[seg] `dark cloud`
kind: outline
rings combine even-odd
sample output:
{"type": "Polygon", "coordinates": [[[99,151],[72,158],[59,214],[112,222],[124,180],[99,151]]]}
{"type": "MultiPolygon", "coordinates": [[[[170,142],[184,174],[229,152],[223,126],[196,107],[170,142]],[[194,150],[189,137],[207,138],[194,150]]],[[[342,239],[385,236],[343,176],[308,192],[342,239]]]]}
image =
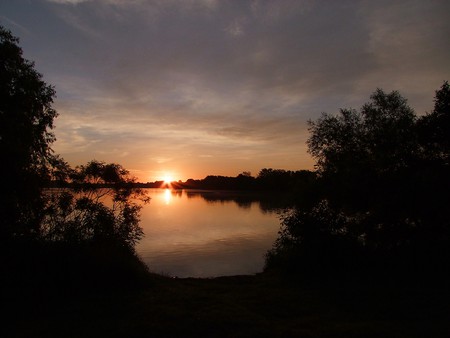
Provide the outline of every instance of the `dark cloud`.
{"type": "Polygon", "coordinates": [[[18,1],[3,3],[1,22],[19,35],[27,57],[34,60],[47,81],[55,85],[58,93],[57,149],[72,162],[98,156],[124,155],[124,164],[139,170],[159,164],[197,168],[191,161],[198,161],[209,173],[232,174],[230,164],[237,166],[245,162],[254,173],[261,166],[283,166],[288,169],[311,167],[311,160],[305,152],[306,120],[316,118],[322,111],[335,112],[342,107],[359,107],[378,86],[386,90],[400,90],[419,113],[431,109],[434,92],[450,74],[448,63],[450,48],[447,40],[450,32],[448,17],[450,6],[446,1],[292,1],[232,1],[198,0],[179,1],[63,0],[18,1]]]}

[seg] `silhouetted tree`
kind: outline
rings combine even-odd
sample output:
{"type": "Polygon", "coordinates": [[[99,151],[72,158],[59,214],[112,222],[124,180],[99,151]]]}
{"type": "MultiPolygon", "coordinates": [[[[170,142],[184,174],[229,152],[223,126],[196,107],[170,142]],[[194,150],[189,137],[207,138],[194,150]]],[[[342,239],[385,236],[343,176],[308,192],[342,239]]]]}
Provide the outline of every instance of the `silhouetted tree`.
{"type": "Polygon", "coordinates": [[[315,122],[309,121],[311,135],[308,141],[309,151],[317,161],[316,167],[320,178],[320,195],[321,201],[311,207],[300,206],[284,216],[280,237],[268,257],[268,265],[282,261],[292,267],[316,264],[320,266],[344,265],[355,266],[355,262],[369,253],[372,258],[383,260],[383,266],[390,264],[412,267],[420,265],[419,270],[441,264],[448,264],[450,259],[450,217],[446,209],[449,203],[450,175],[448,163],[449,97],[449,87],[447,81],[436,94],[434,112],[418,119],[403,97],[396,91],[386,94],[380,88],[371,96],[371,100],[358,111],[351,109],[341,110],[338,116],[324,114],[315,122]],[[306,265],[305,257],[312,261],[306,265]],[[338,255],[338,250],[346,255],[338,255]]]}
{"type": "Polygon", "coordinates": [[[235,181],[237,190],[254,190],[256,186],[255,178],[250,175],[252,174],[248,171],[244,171],[236,177],[235,181]]]}
{"type": "Polygon", "coordinates": [[[396,91],[387,94],[378,88],[371,96],[369,102],[363,105],[359,112],[355,110],[341,110],[338,116],[325,114],[315,122],[309,121],[311,135],[307,142],[309,151],[317,160],[317,168],[326,189],[326,198],[332,198],[335,204],[340,204],[354,210],[368,210],[372,212],[383,213],[386,219],[391,216],[393,220],[399,217],[403,218],[410,212],[411,204],[410,184],[419,156],[419,146],[416,128],[416,118],[414,112],[407,104],[407,100],[396,91]]]}
{"type": "Polygon", "coordinates": [[[41,75],[34,68],[34,64],[24,59],[16,37],[0,26],[0,153],[3,163],[0,167],[2,186],[0,193],[0,232],[3,239],[10,240],[14,238],[74,243],[107,240],[131,248],[142,235],[142,230],[139,226],[139,206],[131,201],[132,197],[140,197],[145,200],[142,191],[133,187],[134,180],[121,165],[93,161],[84,166],[72,169],[52,151],[51,146],[56,139],[51,131],[56,113],[52,106],[55,90],[44,82],[41,75]],[[56,186],[60,189],[48,189],[49,185],[56,186]]]}
{"type": "Polygon", "coordinates": [[[279,236],[271,249],[266,256],[266,268],[280,268],[293,272],[303,271],[309,273],[329,273],[331,269],[342,269],[342,267],[355,268],[355,263],[350,259],[361,258],[362,246],[358,231],[361,221],[360,217],[349,217],[343,212],[331,206],[327,200],[323,200],[310,208],[294,208],[283,214],[281,221],[281,228],[279,236]]]}
{"type": "Polygon", "coordinates": [[[134,181],[120,165],[93,161],[87,165],[72,169],[52,151],[51,146],[56,139],[52,132],[53,121],[57,114],[52,106],[55,90],[44,82],[41,75],[34,68],[33,63],[24,59],[17,39],[8,31],[0,26],[0,155],[3,163],[0,167],[0,178],[2,182],[0,194],[0,264],[5,269],[0,282],[2,290],[25,285],[27,289],[39,290],[56,287],[65,288],[69,283],[78,290],[82,285],[90,287],[96,284],[101,290],[113,284],[120,288],[129,283],[136,285],[146,276],[146,268],[135,254],[134,245],[143,235],[139,222],[139,205],[133,202],[132,197],[146,198],[133,188],[134,181]]]}
{"type": "Polygon", "coordinates": [[[420,141],[423,147],[425,158],[434,160],[441,161],[448,166],[450,165],[450,85],[446,80],[440,90],[436,91],[434,111],[420,118],[418,122],[420,141]]]}
{"type": "Polygon", "coordinates": [[[52,151],[51,146],[55,139],[51,130],[53,126],[53,121],[57,114],[52,105],[55,94],[54,88],[43,81],[42,76],[34,68],[34,63],[23,58],[21,49],[18,45],[18,39],[12,36],[11,32],[0,26],[0,154],[2,161],[0,168],[0,177],[2,184],[0,191],[0,233],[4,236],[33,236],[41,219],[42,199],[41,190],[43,181],[48,180],[51,174],[52,166],[57,165],[59,161],[52,151]]]}
{"type": "Polygon", "coordinates": [[[135,181],[123,167],[117,164],[108,164],[97,161],[91,161],[85,166],[79,166],[72,171],[69,176],[69,187],[57,189],[48,194],[45,216],[41,224],[40,234],[41,238],[47,241],[58,242],[73,244],[89,242],[102,243],[113,243],[133,249],[135,244],[143,235],[142,229],[139,225],[139,211],[141,207],[137,202],[148,200],[143,191],[132,186],[135,181]]]}
{"type": "Polygon", "coordinates": [[[371,97],[371,101],[365,104],[359,112],[352,109],[342,109],[338,116],[323,114],[321,118],[316,121],[309,121],[309,129],[311,135],[307,142],[309,152],[317,161],[317,168],[321,174],[344,174],[352,173],[353,169],[358,172],[363,168],[378,174],[399,169],[406,166],[417,151],[417,142],[414,127],[416,118],[413,111],[407,104],[407,100],[396,91],[386,94],[380,88],[371,97]]]}
{"type": "Polygon", "coordinates": [[[285,191],[292,187],[292,172],[280,169],[264,168],[260,170],[260,171],[257,177],[257,180],[260,187],[264,189],[271,190],[285,191]]]}
{"type": "Polygon", "coordinates": [[[329,191],[333,190],[338,199],[352,199],[351,203],[371,203],[372,193],[377,190],[383,189],[396,175],[400,176],[414,164],[417,158],[419,146],[415,129],[416,118],[412,109],[407,105],[407,101],[396,91],[386,94],[380,88],[370,96],[371,100],[362,107],[359,112],[353,109],[342,109],[339,115],[324,114],[316,121],[308,121],[311,135],[307,142],[309,153],[317,160],[316,167],[329,191]]]}

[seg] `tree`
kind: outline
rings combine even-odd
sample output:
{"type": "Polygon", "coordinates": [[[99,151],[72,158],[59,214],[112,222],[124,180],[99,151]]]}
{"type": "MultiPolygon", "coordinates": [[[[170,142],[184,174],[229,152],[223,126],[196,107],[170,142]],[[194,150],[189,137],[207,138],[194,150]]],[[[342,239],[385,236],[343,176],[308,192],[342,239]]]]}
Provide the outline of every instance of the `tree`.
{"type": "Polygon", "coordinates": [[[398,192],[391,189],[401,188],[398,184],[393,186],[392,181],[398,181],[398,177],[406,177],[411,167],[415,165],[419,152],[419,147],[415,124],[416,120],[414,112],[407,104],[407,100],[396,91],[388,93],[378,89],[370,97],[370,101],[362,106],[359,111],[352,109],[341,109],[339,115],[324,114],[316,121],[308,121],[311,135],[307,141],[309,153],[317,160],[316,168],[322,179],[323,184],[335,199],[352,207],[358,207],[379,204],[380,208],[389,204],[385,197],[397,198],[398,192]]]}
{"type": "Polygon", "coordinates": [[[365,104],[359,112],[352,109],[342,109],[338,116],[324,114],[316,122],[312,121],[308,122],[311,135],[307,142],[309,152],[317,161],[316,167],[320,173],[327,175],[354,175],[354,169],[359,171],[363,168],[369,171],[380,174],[387,171],[396,170],[407,166],[417,150],[417,142],[414,127],[416,118],[414,112],[407,104],[407,100],[396,91],[387,94],[378,88],[370,97],[371,101],[365,104]]]}
{"type": "Polygon", "coordinates": [[[431,272],[437,265],[450,263],[450,215],[448,211],[450,182],[449,178],[450,88],[447,82],[436,92],[435,107],[432,113],[418,119],[403,97],[396,91],[387,94],[378,88],[361,110],[343,109],[338,116],[324,114],[316,121],[309,121],[310,136],[308,140],[309,152],[317,159],[316,167],[319,174],[320,201],[312,206],[299,205],[283,218],[280,236],[273,249],[268,255],[268,264],[277,265],[280,260],[291,267],[360,265],[359,257],[371,257],[372,262],[379,260],[384,268],[391,263],[394,270],[403,271],[404,267],[431,272]]]}
{"type": "Polygon", "coordinates": [[[148,198],[142,190],[132,187],[136,180],[119,164],[108,164],[98,161],[91,161],[87,165],[78,167],[71,171],[68,178],[69,186],[53,190],[46,201],[45,215],[39,231],[41,239],[52,242],[62,242],[70,245],[83,243],[110,244],[122,246],[133,251],[135,243],[144,236],[142,229],[139,225],[139,211],[141,207],[139,201],[147,202],[148,198]]]}
{"type": "Polygon", "coordinates": [[[276,191],[276,190],[281,191],[286,191],[287,189],[292,187],[293,179],[292,181],[293,172],[280,169],[264,168],[260,170],[257,179],[258,183],[262,189],[266,189],[276,191]]]}
{"type": "Polygon", "coordinates": [[[41,292],[41,288],[66,287],[70,284],[76,291],[82,287],[103,289],[115,285],[119,291],[127,285],[141,285],[147,273],[146,267],[135,254],[134,245],[144,235],[139,224],[139,204],[133,197],[147,200],[140,190],[133,189],[134,180],[122,166],[95,161],[73,169],[52,151],[51,145],[55,140],[52,130],[57,113],[52,107],[55,89],[44,82],[41,75],[34,68],[33,63],[24,59],[17,39],[8,31],[0,26],[0,155],[3,163],[0,167],[2,184],[0,192],[0,263],[4,270],[0,287],[8,285],[7,289],[19,285],[41,292]]]}
{"type": "Polygon", "coordinates": [[[142,229],[139,225],[139,204],[134,198],[146,199],[142,191],[134,189],[134,180],[122,166],[95,161],[73,169],[52,151],[51,145],[55,140],[52,130],[57,113],[52,107],[55,91],[53,87],[46,84],[31,62],[24,59],[17,40],[9,31],[0,26],[0,155],[3,163],[0,167],[2,184],[0,192],[0,263],[6,270],[1,280],[11,287],[21,285],[38,290],[55,287],[66,288],[69,282],[77,291],[83,285],[90,288],[96,285],[101,289],[114,284],[119,290],[130,283],[140,285],[147,272],[146,267],[135,254],[134,245],[143,235],[142,229]]]}
{"type": "Polygon", "coordinates": [[[383,223],[399,223],[419,210],[416,185],[412,183],[416,175],[420,152],[416,125],[417,119],[413,111],[407,104],[407,100],[396,91],[388,94],[378,88],[370,97],[370,101],[362,106],[360,110],[343,109],[338,116],[324,114],[315,122],[309,121],[311,135],[308,141],[309,152],[317,159],[317,168],[322,177],[323,184],[326,188],[325,197],[333,200],[333,204],[343,206],[354,211],[360,211],[383,215],[383,223]]]}
{"type": "Polygon", "coordinates": [[[431,113],[424,116],[419,119],[418,124],[421,145],[423,146],[423,151],[425,158],[432,159],[442,162],[448,167],[450,164],[450,85],[446,80],[439,90],[436,92],[434,109],[431,113]]]}
{"type": "Polygon", "coordinates": [[[52,129],[57,113],[52,106],[55,90],[44,82],[41,75],[34,68],[34,64],[24,59],[17,38],[0,26],[0,154],[4,163],[0,168],[1,179],[3,183],[0,192],[0,231],[4,240],[21,239],[54,242],[74,243],[108,241],[133,249],[134,244],[144,235],[139,225],[139,205],[131,200],[136,196],[145,202],[146,198],[141,190],[133,188],[134,178],[120,165],[95,161],[73,169],[52,151],[51,146],[55,139],[52,129]],[[51,182],[53,186],[59,181],[60,189],[47,189],[51,182]]]}
{"type": "Polygon", "coordinates": [[[266,254],[266,268],[283,268],[294,272],[299,270],[318,273],[322,271],[329,274],[331,268],[340,269],[344,266],[355,269],[355,265],[349,262],[349,255],[360,257],[361,252],[361,242],[357,239],[358,234],[355,230],[359,225],[360,219],[353,217],[348,217],[345,213],[330,206],[329,201],[323,200],[310,208],[295,208],[284,213],[281,219],[281,229],[272,249],[266,254]]]}
{"type": "Polygon", "coordinates": [[[52,105],[55,94],[54,88],[42,81],[42,75],[34,69],[34,63],[23,58],[21,49],[18,45],[19,40],[7,30],[0,26],[0,155],[3,163],[0,167],[0,175],[2,182],[2,188],[0,192],[0,231],[3,236],[18,236],[33,235],[37,228],[41,217],[42,197],[41,192],[42,182],[48,179],[51,172],[51,167],[60,161],[52,152],[51,145],[56,139],[51,131],[53,127],[53,121],[57,114],[52,105]]]}

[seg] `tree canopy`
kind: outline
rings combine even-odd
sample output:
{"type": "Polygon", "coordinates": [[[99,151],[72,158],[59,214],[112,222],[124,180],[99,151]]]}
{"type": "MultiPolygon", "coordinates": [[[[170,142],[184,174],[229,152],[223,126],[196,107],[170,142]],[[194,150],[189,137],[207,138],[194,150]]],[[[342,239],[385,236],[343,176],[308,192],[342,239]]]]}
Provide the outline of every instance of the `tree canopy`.
{"type": "Polygon", "coordinates": [[[87,164],[73,169],[52,151],[51,147],[56,138],[52,132],[57,113],[53,107],[55,92],[54,88],[43,81],[42,75],[35,70],[34,63],[23,58],[18,38],[14,37],[9,31],[0,26],[0,154],[3,164],[0,168],[0,173],[3,183],[0,192],[0,228],[1,238],[7,241],[21,239],[70,244],[108,242],[134,250],[134,244],[144,235],[139,225],[139,206],[137,200],[131,200],[136,197],[145,202],[146,198],[141,190],[133,188],[134,178],[119,164],[92,161],[87,164]],[[50,186],[59,188],[49,190],[50,186]]]}
{"type": "Polygon", "coordinates": [[[52,107],[55,91],[53,87],[45,83],[42,79],[42,75],[34,69],[34,63],[23,58],[22,51],[18,44],[19,40],[1,26],[0,28],[0,152],[3,163],[0,167],[0,176],[3,182],[1,192],[1,200],[0,209],[2,216],[0,220],[0,227],[3,234],[7,232],[14,233],[20,230],[22,234],[33,232],[39,220],[40,216],[38,212],[41,201],[40,188],[42,181],[49,178],[51,168],[59,159],[53,154],[51,146],[55,139],[54,135],[51,131],[53,127],[53,120],[58,114],[52,107]]]}
{"type": "Polygon", "coordinates": [[[369,102],[363,105],[359,112],[353,109],[341,109],[339,115],[324,114],[316,121],[309,121],[309,130],[311,135],[307,142],[309,152],[317,161],[317,170],[324,175],[341,175],[352,174],[362,169],[377,173],[396,170],[408,166],[411,159],[417,151],[417,144],[414,129],[416,117],[413,111],[407,104],[407,100],[401,96],[396,90],[388,94],[378,88],[371,96],[369,102]]]}
{"type": "Polygon", "coordinates": [[[432,112],[421,117],[418,122],[420,143],[422,145],[425,157],[431,160],[439,161],[448,166],[450,165],[450,84],[446,81],[438,91],[436,91],[434,108],[432,112]]]}
{"type": "Polygon", "coordinates": [[[135,244],[143,237],[143,232],[139,224],[139,211],[141,207],[136,201],[149,201],[142,189],[133,188],[134,178],[130,176],[128,171],[118,164],[108,164],[98,161],[91,161],[87,165],[79,166],[69,171],[68,176],[63,185],[49,194],[46,200],[45,216],[41,224],[39,233],[41,238],[47,241],[71,244],[84,243],[115,243],[133,250],[135,244]]]}
{"type": "Polygon", "coordinates": [[[285,263],[291,266],[324,266],[333,267],[345,265],[362,268],[361,256],[367,258],[365,262],[380,260],[386,266],[395,262],[401,265],[420,269],[450,262],[450,215],[447,210],[450,200],[448,192],[450,188],[449,141],[450,136],[450,87],[446,81],[436,93],[434,111],[418,118],[398,91],[387,93],[378,88],[370,97],[370,101],[358,109],[341,109],[338,115],[324,114],[317,120],[309,122],[310,137],[307,142],[311,155],[317,160],[316,167],[319,177],[316,189],[319,193],[315,202],[311,206],[299,205],[283,217],[281,235],[268,255],[268,265],[285,263]]]}

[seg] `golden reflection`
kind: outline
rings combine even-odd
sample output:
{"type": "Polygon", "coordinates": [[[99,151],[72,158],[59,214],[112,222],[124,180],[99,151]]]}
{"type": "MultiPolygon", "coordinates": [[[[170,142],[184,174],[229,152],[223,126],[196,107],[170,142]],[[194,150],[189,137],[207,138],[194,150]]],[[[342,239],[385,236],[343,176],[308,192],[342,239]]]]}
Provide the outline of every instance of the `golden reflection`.
{"type": "Polygon", "coordinates": [[[169,205],[172,199],[172,197],[171,190],[169,189],[165,189],[164,196],[164,200],[166,205],[169,205]]]}
{"type": "Polygon", "coordinates": [[[222,203],[208,203],[206,198],[215,197],[210,194],[188,196],[187,191],[168,189],[149,189],[149,194],[152,199],[151,203],[143,207],[141,214],[141,223],[146,235],[136,246],[136,250],[145,262],[152,270],[163,272],[170,276],[187,277],[207,277],[242,274],[252,274],[262,271],[264,264],[264,254],[276,240],[279,227],[279,222],[276,212],[263,213],[261,208],[254,204],[250,209],[242,209],[236,202],[222,203]]]}

